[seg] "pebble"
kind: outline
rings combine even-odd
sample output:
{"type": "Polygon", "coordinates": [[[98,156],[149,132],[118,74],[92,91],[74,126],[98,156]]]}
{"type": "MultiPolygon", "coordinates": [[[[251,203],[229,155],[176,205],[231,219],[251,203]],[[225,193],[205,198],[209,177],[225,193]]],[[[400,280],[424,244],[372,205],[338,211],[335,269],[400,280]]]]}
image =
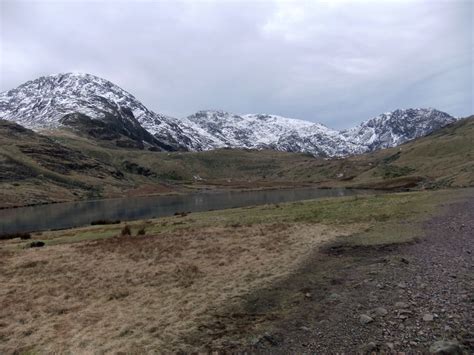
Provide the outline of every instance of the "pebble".
{"type": "Polygon", "coordinates": [[[374,312],[376,316],[382,316],[382,317],[388,314],[388,312],[385,308],[381,307],[378,307],[374,309],[374,312]]]}
{"type": "Polygon", "coordinates": [[[459,343],[455,340],[451,341],[441,340],[442,341],[437,341],[433,343],[429,350],[431,354],[453,355],[457,355],[457,354],[461,355],[463,354],[463,350],[459,343]]]}
{"type": "Polygon", "coordinates": [[[374,342],[370,342],[364,347],[366,352],[370,352],[377,351],[378,349],[378,347],[376,343],[374,342]]]}
{"type": "Polygon", "coordinates": [[[434,318],[432,314],[424,314],[423,317],[423,321],[428,322],[434,321],[433,320],[434,318]]]}
{"type": "Polygon", "coordinates": [[[365,314],[361,314],[359,319],[361,324],[367,324],[373,322],[373,318],[365,314]]]}
{"type": "Polygon", "coordinates": [[[399,309],[403,308],[407,308],[409,307],[407,303],[403,302],[396,302],[395,304],[395,308],[399,309]]]}

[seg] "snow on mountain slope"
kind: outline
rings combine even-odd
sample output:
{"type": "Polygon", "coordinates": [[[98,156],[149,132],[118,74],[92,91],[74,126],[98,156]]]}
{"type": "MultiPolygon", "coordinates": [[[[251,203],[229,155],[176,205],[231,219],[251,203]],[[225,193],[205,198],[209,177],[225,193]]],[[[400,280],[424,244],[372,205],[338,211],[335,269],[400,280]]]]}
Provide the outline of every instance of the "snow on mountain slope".
{"type": "Polygon", "coordinates": [[[333,130],[321,124],[273,115],[263,114],[252,114],[240,115],[219,111],[200,111],[186,118],[179,119],[156,113],[148,109],[132,95],[109,81],[89,74],[66,73],[42,77],[24,84],[15,89],[0,94],[0,117],[35,130],[65,126],[76,127],[94,121],[101,121],[99,126],[102,136],[105,129],[123,134],[136,141],[140,141],[168,150],[189,150],[198,151],[225,147],[259,149],[266,148],[294,152],[305,152],[322,156],[342,156],[361,153],[381,148],[391,147],[427,134],[456,120],[447,114],[433,109],[416,109],[398,110],[370,119],[351,129],[342,131],[333,130]]]}
{"type": "Polygon", "coordinates": [[[209,141],[214,149],[220,147],[243,148],[270,148],[283,151],[296,152],[305,152],[321,156],[344,156],[363,153],[377,149],[395,146],[430,133],[435,130],[457,120],[446,113],[433,109],[406,109],[384,114],[364,122],[358,126],[344,131],[336,131],[318,123],[264,114],[254,114],[238,115],[222,111],[200,111],[186,118],[211,136],[209,141]]]}
{"type": "Polygon", "coordinates": [[[290,119],[274,115],[238,115],[222,111],[209,111],[200,111],[193,115],[187,117],[187,119],[214,137],[215,141],[216,147],[232,147],[255,148],[269,146],[273,144],[285,133],[291,130],[315,124],[310,122],[290,119]]]}
{"type": "Polygon", "coordinates": [[[214,148],[224,147],[257,149],[266,148],[292,152],[306,152],[319,155],[329,156],[350,154],[354,148],[352,144],[337,131],[328,128],[321,124],[274,115],[262,114],[254,114],[238,115],[222,111],[200,111],[193,115],[187,117],[187,119],[215,138],[214,148]]]}
{"type": "Polygon", "coordinates": [[[201,149],[201,143],[190,135],[191,127],[185,133],[176,119],[150,111],[132,95],[114,84],[104,79],[88,74],[67,73],[42,77],[24,84],[15,89],[0,94],[0,117],[14,121],[25,127],[38,130],[43,129],[56,128],[62,125],[61,118],[67,114],[78,113],[97,120],[104,120],[111,117],[115,117],[140,129],[144,128],[155,137],[162,145],[167,146],[169,150],[188,149],[188,148],[201,149]]]}
{"type": "Polygon", "coordinates": [[[372,151],[378,149],[396,146],[413,139],[424,136],[448,124],[455,122],[457,119],[445,113],[431,108],[419,108],[415,109],[407,109],[403,110],[399,109],[392,112],[385,113],[368,120],[353,128],[340,132],[347,140],[360,148],[359,152],[372,151]]]}

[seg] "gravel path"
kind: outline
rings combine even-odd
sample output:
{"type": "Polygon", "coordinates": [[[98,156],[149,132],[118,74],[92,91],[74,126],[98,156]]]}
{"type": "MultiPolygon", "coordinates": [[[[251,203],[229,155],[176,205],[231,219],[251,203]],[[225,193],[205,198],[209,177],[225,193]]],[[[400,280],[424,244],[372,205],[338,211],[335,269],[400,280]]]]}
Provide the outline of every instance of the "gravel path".
{"type": "MultiPolygon", "coordinates": [[[[276,325],[273,332],[258,340],[250,350],[280,353],[403,352],[432,352],[443,354],[474,353],[474,198],[464,202],[446,205],[444,214],[423,223],[424,238],[416,243],[396,247],[363,249],[336,252],[325,257],[344,258],[348,252],[356,261],[340,272],[324,290],[309,290],[306,302],[299,306],[299,314],[292,316],[276,325]]],[[[315,257],[315,265],[322,259],[315,257]]]]}

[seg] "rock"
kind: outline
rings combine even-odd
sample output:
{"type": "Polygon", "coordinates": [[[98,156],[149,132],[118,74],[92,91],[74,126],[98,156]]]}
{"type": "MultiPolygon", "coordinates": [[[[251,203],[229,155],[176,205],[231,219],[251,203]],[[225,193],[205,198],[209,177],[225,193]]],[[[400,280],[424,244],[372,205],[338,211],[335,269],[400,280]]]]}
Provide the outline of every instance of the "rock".
{"type": "Polygon", "coordinates": [[[390,342],[386,343],[386,345],[389,349],[393,351],[394,349],[394,344],[390,342]]]}
{"type": "Polygon", "coordinates": [[[388,314],[388,312],[385,308],[381,307],[378,307],[373,310],[375,311],[373,311],[376,316],[380,316],[382,317],[388,314]]]}
{"type": "Polygon", "coordinates": [[[396,302],[395,304],[395,308],[400,309],[407,308],[410,306],[407,303],[403,302],[396,302]]]}
{"type": "Polygon", "coordinates": [[[262,337],[261,339],[266,341],[271,344],[269,345],[276,346],[280,343],[279,342],[276,336],[273,335],[268,333],[265,333],[262,337]]]}
{"type": "Polygon", "coordinates": [[[405,282],[400,282],[397,286],[400,288],[405,289],[407,286],[405,282]]]}
{"type": "Polygon", "coordinates": [[[361,314],[359,319],[361,324],[367,324],[373,322],[374,319],[371,317],[365,314],[361,314]]]}
{"type": "Polygon", "coordinates": [[[446,340],[440,340],[442,341],[437,341],[433,343],[429,350],[431,354],[450,355],[457,355],[457,354],[461,355],[463,354],[463,350],[459,343],[458,342],[454,340],[450,341],[446,340]]]}
{"type": "Polygon", "coordinates": [[[423,317],[423,321],[428,322],[434,321],[433,320],[434,318],[432,314],[424,314],[423,317]]]}
{"type": "Polygon", "coordinates": [[[363,347],[363,348],[366,353],[370,353],[378,351],[378,345],[374,342],[370,342],[363,347]]]}

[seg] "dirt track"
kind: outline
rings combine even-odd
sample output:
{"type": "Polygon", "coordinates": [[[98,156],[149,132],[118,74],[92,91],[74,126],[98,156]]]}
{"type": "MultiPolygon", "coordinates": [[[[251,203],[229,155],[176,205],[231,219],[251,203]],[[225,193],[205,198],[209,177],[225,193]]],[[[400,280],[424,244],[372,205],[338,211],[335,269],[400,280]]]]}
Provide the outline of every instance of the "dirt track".
{"type": "Polygon", "coordinates": [[[474,289],[473,285],[474,265],[474,199],[465,202],[446,205],[443,214],[422,224],[424,237],[416,243],[395,247],[351,249],[333,246],[317,253],[296,275],[275,287],[272,295],[256,295],[248,301],[249,309],[263,303],[258,310],[262,312],[271,312],[270,296],[277,302],[280,289],[300,291],[303,297],[294,301],[294,309],[287,317],[278,320],[273,330],[255,341],[250,351],[268,351],[280,353],[335,353],[383,351],[427,352],[435,341],[446,340],[457,342],[458,348],[467,353],[474,353],[474,289]],[[322,262],[332,270],[322,280],[312,280],[312,272],[316,275],[322,262]]]}

